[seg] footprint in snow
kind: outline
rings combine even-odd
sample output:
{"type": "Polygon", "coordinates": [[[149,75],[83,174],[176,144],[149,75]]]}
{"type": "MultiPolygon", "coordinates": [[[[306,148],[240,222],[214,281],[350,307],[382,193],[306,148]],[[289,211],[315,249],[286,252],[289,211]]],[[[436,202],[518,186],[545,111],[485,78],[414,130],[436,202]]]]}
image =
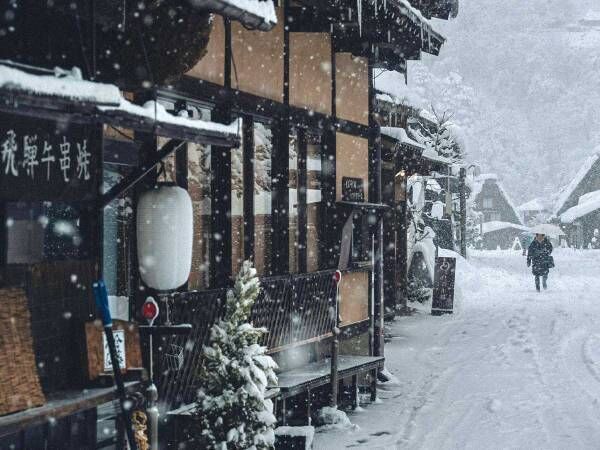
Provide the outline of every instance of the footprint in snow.
{"type": "Polygon", "coordinates": [[[489,400],[487,405],[486,407],[489,412],[494,413],[498,412],[501,408],[502,404],[499,400],[495,399],[490,399],[492,400],[489,400]]]}

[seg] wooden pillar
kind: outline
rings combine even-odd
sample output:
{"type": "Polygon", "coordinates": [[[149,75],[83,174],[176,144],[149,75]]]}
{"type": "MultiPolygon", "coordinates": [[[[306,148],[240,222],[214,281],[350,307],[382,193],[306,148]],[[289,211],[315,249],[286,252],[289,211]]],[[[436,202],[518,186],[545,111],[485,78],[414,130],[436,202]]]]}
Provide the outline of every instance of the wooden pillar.
{"type": "Polygon", "coordinates": [[[320,249],[320,265],[322,270],[336,268],[338,261],[340,245],[341,230],[342,224],[338,224],[339,219],[336,207],[336,131],[335,121],[337,113],[336,108],[336,79],[335,46],[332,41],[331,52],[331,96],[332,100],[331,107],[333,121],[329,124],[329,128],[324,135],[324,145],[322,150],[321,163],[322,170],[321,175],[322,206],[324,210],[321,226],[322,245],[320,249]]]}
{"type": "MultiPolygon", "coordinates": [[[[368,69],[369,127],[369,200],[374,203],[382,204],[382,185],[381,181],[382,169],[381,138],[379,126],[375,119],[375,113],[374,108],[376,100],[373,75],[373,57],[372,53],[369,57],[368,69]]],[[[383,234],[383,216],[379,216],[374,232],[374,253],[373,257],[374,265],[373,269],[374,273],[374,340],[373,355],[382,356],[384,351],[384,313],[383,252],[384,243],[383,234]]]]}
{"type": "Polygon", "coordinates": [[[274,275],[289,273],[289,133],[290,129],[289,108],[289,68],[290,70],[288,11],[290,2],[286,0],[283,2],[284,20],[283,79],[283,101],[285,108],[285,112],[274,125],[273,134],[274,138],[271,164],[272,180],[271,212],[273,236],[277,238],[272,239],[271,270],[274,275]]]}
{"type": "MultiPolygon", "coordinates": [[[[215,288],[226,287],[230,285],[232,276],[231,227],[231,149],[227,147],[212,146],[211,151],[211,244],[210,251],[210,287],[215,288]]],[[[225,48],[224,83],[226,88],[231,88],[231,59],[232,45],[230,20],[226,18],[224,22],[225,30],[225,48]]],[[[229,124],[232,120],[231,105],[226,102],[216,106],[212,113],[212,120],[219,123],[229,124]]]]}

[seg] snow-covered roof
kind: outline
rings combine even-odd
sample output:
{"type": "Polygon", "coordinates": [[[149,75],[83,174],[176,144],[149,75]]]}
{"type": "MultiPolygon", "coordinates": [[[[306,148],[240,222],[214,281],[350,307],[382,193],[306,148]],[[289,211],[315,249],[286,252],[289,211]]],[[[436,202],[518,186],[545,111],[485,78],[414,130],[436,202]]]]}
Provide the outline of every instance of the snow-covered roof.
{"type": "Polygon", "coordinates": [[[425,146],[418,142],[410,138],[407,134],[405,129],[400,127],[381,127],[381,134],[392,138],[403,144],[407,144],[424,150],[425,146]]]}
{"type": "Polygon", "coordinates": [[[200,9],[206,9],[231,18],[238,20],[245,25],[265,31],[269,30],[277,23],[277,19],[274,2],[271,0],[188,0],[192,5],[200,9]]]}
{"type": "Polygon", "coordinates": [[[519,206],[518,205],[518,210],[523,212],[536,211],[542,211],[546,210],[547,207],[541,198],[535,198],[523,204],[519,206]]]}
{"type": "Polygon", "coordinates": [[[578,205],[570,208],[560,215],[561,223],[571,223],[580,218],[597,210],[600,210],[600,189],[586,194],[579,198],[578,205]]]}
{"type": "Polygon", "coordinates": [[[489,180],[493,180],[497,181],[499,178],[497,174],[493,173],[485,173],[477,176],[477,180],[484,181],[489,180]]]}
{"type": "Polygon", "coordinates": [[[374,76],[375,89],[391,97],[383,99],[398,104],[405,104],[418,109],[425,108],[429,105],[429,101],[425,97],[421,95],[422,88],[415,86],[407,86],[404,76],[399,72],[381,69],[375,69],[374,76]]]}
{"type": "MultiPolygon", "coordinates": [[[[17,109],[21,101],[19,96],[24,98],[47,99],[55,106],[55,99],[59,99],[67,104],[69,109],[86,106],[83,110],[77,112],[89,114],[93,120],[116,125],[126,124],[134,128],[142,126],[153,129],[159,135],[181,138],[190,141],[202,141],[210,135],[211,138],[237,140],[240,128],[236,120],[231,126],[187,117],[187,111],[180,115],[168,113],[164,106],[152,100],[142,106],[134,104],[125,99],[116,85],[94,82],[81,79],[81,71],[75,67],[69,71],[56,68],[53,75],[38,75],[26,72],[17,68],[0,64],[0,93],[7,92],[17,98],[10,101],[17,109]]],[[[52,114],[56,113],[53,108],[52,114]]]]}
{"type": "Polygon", "coordinates": [[[509,222],[499,221],[491,221],[489,222],[484,222],[482,226],[483,234],[489,233],[505,229],[514,229],[529,232],[530,230],[529,228],[523,225],[509,222]]]}
{"type": "Polygon", "coordinates": [[[452,160],[448,158],[441,156],[435,152],[435,150],[426,147],[422,154],[422,158],[435,162],[438,162],[444,164],[448,164],[448,165],[452,164],[452,160]]]}
{"type": "Polygon", "coordinates": [[[104,112],[122,112],[139,118],[157,122],[165,123],[181,127],[185,127],[199,131],[211,131],[228,135],[237,136],[240,128],[239,124],[236,120],[231,125],[226,125],[209,121],[188,118],[187,113],[180,115],[175,115],[167,112],[164,106],[159,103],[152,100],[147,102],[142,106],[134,104],[122,97],[119,106],[99,106],[98,109],[104,112]]]}
{"type": "Polygon", "coordinates": [[[553,214],[558,215],[564,207],[566,203],[577,188],[600,157],[600,146],[594,154],[588,157],[575,176],[567,185],[560,190],[558,198],[554,207],[553,214]]]}
{"type": "Polygon", "coordinates": [[[502,185],[499,181],[497,174],[493,173],[486,173],[475,177],[470,184],[471,192],[471,198],[476,198],[480,194],[482,189],[485,182],[489,180],[494,182],[501,194],[505,199],[510,208],[513,210],[515,216],[519,222],[518,223],[519,225],[523,225],[519,212],[519,211],[515,206],[511,198],[506,191],[502,185]]]}
{"type": "Polygon", "coordinates": [[[33,95],[52,97],[91,103],[116,106],[120,104],[122,97],[118,87],[114,85],[87,81],[82,79],[80,69],[74,68],[70,71],[56,69],[54,75],[36,75],[11,67],[0,65],[0,89],[13,92],[21,92],[33,95]]]}

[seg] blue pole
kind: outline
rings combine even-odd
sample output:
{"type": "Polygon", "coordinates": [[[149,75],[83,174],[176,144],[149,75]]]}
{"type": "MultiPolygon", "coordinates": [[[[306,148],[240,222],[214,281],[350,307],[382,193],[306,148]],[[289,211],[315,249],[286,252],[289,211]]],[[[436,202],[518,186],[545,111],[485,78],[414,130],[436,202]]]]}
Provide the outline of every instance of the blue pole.
{"type": "Polygon", "coordinates": [[[106,337],[110,355],[117,392],[121,409],[121,413],[124,421],[128,441],[131,450],[137,450],[137,444],[135,440],[130,410],[132,408],[126,405],[126,393],[120,369],[116,347],[112,330],[112,320],[109,307],[106,286],[103,280],[99,280],[93,284],[93,289],[95,298],[95,302],[100,314],[106,337]]]}

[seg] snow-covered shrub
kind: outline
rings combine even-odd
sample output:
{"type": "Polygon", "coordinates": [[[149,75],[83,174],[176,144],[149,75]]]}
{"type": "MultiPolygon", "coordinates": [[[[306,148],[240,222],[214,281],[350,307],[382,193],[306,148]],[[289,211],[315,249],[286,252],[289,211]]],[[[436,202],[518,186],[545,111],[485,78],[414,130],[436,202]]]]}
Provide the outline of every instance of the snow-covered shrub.
{"type": "Polygon", "coordinates": [[[230,450],[235,449],[269,449],[274,447],[274,426],[276,421],[271,400],[265,399],[265,392],[268,384],[277,384],[277,379],[274,370],[278,367],[271,357],[265,354],[266,348],[259,345],[257,340],[267,331],[263,328],[257,328],[248,322],[251,308],[259,293],[260,286],[256,273],[250,262],[245,261],[237,277],[233,290],[228,292],[225,317],[212,326],[208,344],[203,350],[203,360],[197,376],[198,385],[197,408],[194,413],[195,434],[193,439],[198,448],[230,450]]]}

